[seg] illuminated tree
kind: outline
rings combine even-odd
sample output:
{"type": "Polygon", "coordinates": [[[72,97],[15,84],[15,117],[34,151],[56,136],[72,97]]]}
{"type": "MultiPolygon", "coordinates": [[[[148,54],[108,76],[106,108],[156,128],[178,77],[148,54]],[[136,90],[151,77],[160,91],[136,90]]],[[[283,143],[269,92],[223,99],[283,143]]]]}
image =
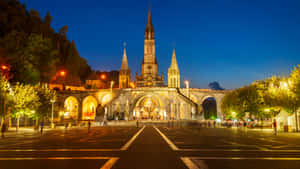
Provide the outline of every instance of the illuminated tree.
{"type": "Polygon", "coordinates": [[[0,74],[0,104],[1,108],[0,110],[1,124],[0,126],[1,128],[4,121],[4,118],[6,114],[6,105],[8,97],[9,90],[9,86],[8,82],[5,77],[0,74]]]}
{"type": "Polygon", "coordinates": [[[51,117],[52,107],[51,99],[52,100],[56,100],[56,91],[54,90],[52,90],[44,85],[41,85],[39,84],[35,86],[39,100],[39,103],[34,114],[33,114],[30,116],[36,119],[36,127],[38,124],[39,119],[47,118],[51,117]]]}
{"type": "Polygon", "coordinates": [[[21,117],[28,116],[33,116],[31,115],[35,113],[35,111],[40,105],[38,94],[36,90],[33,86],[20,84],[21,83],[17,83],[13,88],[11,94],[12,96],[10,101],[9,104],[11,108],[11,114],[10,114],[12,117],[17,119],[17,123],[16,127],[18,130],[19,126],[19,121],[21,117]]]}

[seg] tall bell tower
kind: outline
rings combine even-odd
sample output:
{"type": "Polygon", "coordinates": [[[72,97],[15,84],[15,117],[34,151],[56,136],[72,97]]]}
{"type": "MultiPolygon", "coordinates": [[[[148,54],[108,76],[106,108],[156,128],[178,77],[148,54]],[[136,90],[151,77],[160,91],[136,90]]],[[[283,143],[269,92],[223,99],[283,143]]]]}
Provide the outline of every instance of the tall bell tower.
{"type": "Polygon", "coordinates": [[[141,67],[141,76],[140,76],[136,78],[138,88],[139,87],[147,87],[158,86],[162,86],[164,85],[163,81],[163,77],[159,76],[158,73],[158,64],[155,55],[155,45],[154,32],[154,28],[152,23],[151,12],[149,7],[147,23],[146,25],[144,37],[144,56],[141,67]]]}

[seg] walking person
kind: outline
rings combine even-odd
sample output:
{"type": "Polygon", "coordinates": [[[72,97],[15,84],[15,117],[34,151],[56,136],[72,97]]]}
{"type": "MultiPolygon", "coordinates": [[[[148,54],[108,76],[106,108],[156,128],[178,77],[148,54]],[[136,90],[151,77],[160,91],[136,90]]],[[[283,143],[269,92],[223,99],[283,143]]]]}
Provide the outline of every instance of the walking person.
{"type": "Polygon", "coordinates": [[[3,139],[5,137],[4,132],[5,134],[6,128],[6,122],[4,122],[1,129],[2,137],[3,139]]]}
{"type": "Polygon", "coordinates": [[[40,125],[41,125],[40,131],[42,135],[43,133],[43,129],[44,125],[43,120],[40,125]]]}
{"type": "Polygon", "coordinates": [[[277,123],[275,118],[273,122],[274,133],[275,137],[277,134],[277,123]]]}
{"type": "Polygon", "coordinates": [[[88,133],[90,131],[91,123],[89,119],[88,122],[88,133]]]}

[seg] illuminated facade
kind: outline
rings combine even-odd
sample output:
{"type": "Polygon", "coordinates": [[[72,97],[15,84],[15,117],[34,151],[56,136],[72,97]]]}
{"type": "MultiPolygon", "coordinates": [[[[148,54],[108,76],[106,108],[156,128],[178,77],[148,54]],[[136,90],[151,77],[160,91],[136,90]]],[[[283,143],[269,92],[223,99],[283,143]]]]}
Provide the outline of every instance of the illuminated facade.
{"type": "Polygon", "coordinates": [[[61,92],[59,98],[62,102],[72,96],[73,103],[71,104],[68,102],[66,110],[72,109],[72,113],[78,111],[78,120],[94,120],[106,118],[107,119],[149,119],[158,120],[181,119],[199,119],[203,118],[202,107],[205,100],[212,97],[216,101],[217,117],[219,118],[223,118],[220,107],[222,99],[224,95],[224,91],[219,91],[207,89],[180,88],[180,74],[174,48],[171,63],[168,72],[168,85],[165,85],[163,76],[158,76],[158,64],[155,55],[155,51],[154,30],[150,10],[149,10],[147,23],[145,31],[144,46],[144,55],[141,67],[141,76],[136,75],[135,87],[133,83],[130,83],[130,76],[131,72],[128,64],[126,51],[125,47],[123,55],[119,76],[119,88],[96,89],[92,90],[84,91],[61,92]],[[73,107],[78,103],[77,108],[73,107]],[[73,100],[77,98],[77,103],[73,100]]]}
{"type": "Polygon", "coordinates": [[[137,76],[136,79],[136,83],[137,87],[160,87],[164,86],[164,81],[163,76],[159,76],[158,73],[158,64],[155,55],[155,43],[154,32],[154,28],[152,24],[152,21],[150,9],[149,10],[147,24],[145,29],[144,46],[144,56],[141,67],[141,76],[137,76]]]}

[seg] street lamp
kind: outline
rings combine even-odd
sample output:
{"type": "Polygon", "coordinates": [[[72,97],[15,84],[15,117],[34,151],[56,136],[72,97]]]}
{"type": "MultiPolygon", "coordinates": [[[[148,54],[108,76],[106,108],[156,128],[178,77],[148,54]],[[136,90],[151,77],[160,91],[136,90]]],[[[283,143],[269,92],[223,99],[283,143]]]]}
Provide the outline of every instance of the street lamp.
{"type": "Polygon", "coordinates": [[[50,102],[52,103],[52,109],[51,122],[51,127],[54,128],[53,118],[54,104],[56,100],[52,100],[51,98],[50,102]]]}
{"type": "Polygon", "coordinates": [[[6,65],[1,65],[1,69],[4,70],[8,70],[8,66],[6,65]]]}
{"type": "Polygon", "coordinates": [[[288,84],[286,81],[281,81],[280,84],[280,88],[285,89],[283,90],[287,90],[288,104],[293,104],[292,107],[293,110],[295,114],[295,118],[296,132],[298,132],[298,119],[297,110],[295,110],[294,105],[295,104],[291,103],[292,98],[290,97],[290,93],[289,89],[290,91],[290,87],[289,84],[291,83],[290,80],[288,84]]]}
{"type": "Polygon", "coordinates": [[[65,77],[66,75],[66,71],[63,70],[59,72],[59,74],[61,77],[65,77]]]}
{"type": "Polygon", "coordinates": [[[100,78],[103,80],[107,79],[106,78],[106,75],[105,74],[101,74],[100,78]]]}
{"type": "Polygon", "coordinates": [[[111,81],[110,84],[111,91],[112,90],[114,83],[114,81],[111,81]]]}
{"type": "Polygon", "coordinates": [[[187,93],[188,99],[189,97],[189,81],[185,80],[187,81],[184,81],[184,82],[186,86],[187,93]]]}
{"type": "Polygon", "coordinates": [[[59,76],[63,77],[63,83],[62,86],[63,84],[62,88],[64,88],[61,90],[65,90],[65,79],[67,72],[65,70],[61,70],[60,72],[59,70],[59,76]]]}

